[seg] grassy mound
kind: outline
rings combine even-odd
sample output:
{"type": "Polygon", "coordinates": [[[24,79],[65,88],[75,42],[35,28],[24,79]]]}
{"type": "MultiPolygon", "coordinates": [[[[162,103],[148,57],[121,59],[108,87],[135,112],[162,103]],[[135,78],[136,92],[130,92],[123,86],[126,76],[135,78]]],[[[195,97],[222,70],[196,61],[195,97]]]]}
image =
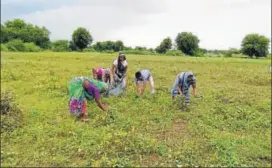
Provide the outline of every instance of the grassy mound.
{"type": "Polygon", "coordinates": [[[3,91],[5,92],[1,93],[1,124],[0,122],[1,128],[1,133],[6,132],[10,132],[19,127],[22,125],[22,120],[23,114],[22,116],[22,111],[15,102],[14,99],[13,93],[10,91],[3,91]]]}

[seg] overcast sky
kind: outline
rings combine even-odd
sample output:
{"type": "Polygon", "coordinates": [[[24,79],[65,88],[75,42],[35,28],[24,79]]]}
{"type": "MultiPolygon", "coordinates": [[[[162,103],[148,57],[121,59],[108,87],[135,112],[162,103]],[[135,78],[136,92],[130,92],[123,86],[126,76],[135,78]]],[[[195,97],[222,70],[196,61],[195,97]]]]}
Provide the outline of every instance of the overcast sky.
{"type": "Polygon", "coordinates": [[[258,33],[266,36],[271,39],[271,0],[1,0],[1,22],[15,18],[21,18],[33,24],[46,27],[51,31],[50,40],[68,39],[70,41],[73,30],[80,26],[87,28],[91,33],[95,41],[114,40],[122,40],[128,46],[138,46],[155,47],[160,43],[162,39],[168,36],[174,40],[178,32],[188,31],[198,36],[200,40],[200,47],[211,49],[227,49],[231,47],[239,48],[242,40],[245,35],[249,33],[258,33]]]}

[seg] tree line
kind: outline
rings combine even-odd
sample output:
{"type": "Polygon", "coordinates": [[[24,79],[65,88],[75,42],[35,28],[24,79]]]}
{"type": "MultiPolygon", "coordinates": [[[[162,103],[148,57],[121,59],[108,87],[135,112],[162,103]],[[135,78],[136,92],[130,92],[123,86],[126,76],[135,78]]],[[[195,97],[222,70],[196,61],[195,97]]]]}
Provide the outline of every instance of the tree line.
{"type": "Polygon", "coordinates": [[[75,51],[84,51],[109,52],[126,51],[126,53],[137,54],[157,54],[174,55],[203,56],[207,53],[212,54],[222,54],[225,56],[230,57],[234,54],[243,54],[252,57],[266,57],[269,53],[269,49],[270,39],[262,35],[255,33],[249,34],[244,37],[241,42],[241,49],[230,48],[229,50],[207,50],[199,47],[199,41],[198,37],[190,32],[182,32],[178,33],[174,41],[169,37],[164,38],[156,48],[148,48],[140,46],[137,46],[133,48],[125,46],[123,42],[119,40],[117,41],[106,41],[93,43],[93,37],[87,29],[82,27],[77,28],[73,33],[70,41],[68,40],[64,40],[50,41],[50,31],[45,27],[41,27],[28,23],[21,19],[13,19],[5,22],[1,27],[1,51],[17,51],[36,52],[44,50],[51,50],[56,52],[75,51]]]}

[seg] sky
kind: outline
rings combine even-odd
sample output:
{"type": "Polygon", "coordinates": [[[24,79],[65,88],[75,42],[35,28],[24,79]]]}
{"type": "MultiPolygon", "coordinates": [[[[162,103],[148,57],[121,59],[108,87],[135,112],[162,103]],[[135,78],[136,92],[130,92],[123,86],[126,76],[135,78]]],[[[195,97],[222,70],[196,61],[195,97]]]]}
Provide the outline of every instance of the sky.
{"type": "Polygon", "coordinates": [[[241,42],[245,35],[251,33],[258,33],[271,39],[271,0],[1,0],[1,23],[15,18],[19,18],[23,19],[27,22],[40,26],[44,26],[51,32],[50,37],[51,41],[65,39],[70,40],[74,30],[79,27],[84,27],[89,30],[95,41],[93,42],[111,40],[122,40],[126,46],[134,46],[156,47],[165,38],[170,36],[173,41],[179,32],[191,32],[199,37],[200,43],[200,47],[208,49],[219,49],[240,48],[241,42]]]}

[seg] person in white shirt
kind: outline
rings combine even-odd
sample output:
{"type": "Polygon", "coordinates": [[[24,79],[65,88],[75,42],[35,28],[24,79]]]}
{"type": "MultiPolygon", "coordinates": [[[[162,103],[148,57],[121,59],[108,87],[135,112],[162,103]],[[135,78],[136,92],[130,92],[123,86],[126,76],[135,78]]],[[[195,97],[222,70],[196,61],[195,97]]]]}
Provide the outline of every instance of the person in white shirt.
{"type": "Polygon", "coordinates": [[[151,94],[154,94],[155,93],[154,84],[154,80],[150,71],[146,69],[142,69],[142,70],[136,72],[135,75],[134,81],[136,88],[136,89],[138,96],[141,96],[143,93],[145,89],[147,81],[148,83],[149,81],[151,88],[151,94]]]}
{"type": "Polygon", "coordinates": [[[119,54],[118,58],[113,62],[112,68],[113,80],[117,83],[122,83],[122,87],[125,91],[126,90],[127,80],[127,74],[128,64],[126,60],[126,55],[124,54],[119,54]]]}

